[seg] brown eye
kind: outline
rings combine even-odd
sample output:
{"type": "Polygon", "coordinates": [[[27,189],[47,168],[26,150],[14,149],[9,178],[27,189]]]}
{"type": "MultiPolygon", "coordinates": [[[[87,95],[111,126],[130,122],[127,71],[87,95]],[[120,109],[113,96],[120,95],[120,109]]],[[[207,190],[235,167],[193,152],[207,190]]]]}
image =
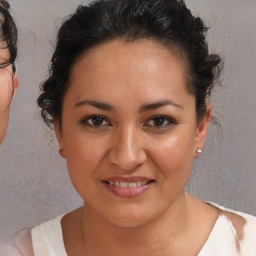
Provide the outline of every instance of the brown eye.
{"type": "Polygon", "coordinates": [[[91,126],[97,127],[106,126],[110,126],[109,122],[102,116],[96,115],[92,115],[94,116],[90,116],[82,120],[80,123],[85,124],[91,126]]]}
{"type": "Polygon", "coordinates": [[[146,126],[149,126],[162,128],[167,127],[173,124],[176,124],[176,122],[175,122],[171,119],[165,116],[158,115],[160,116],[155,116],[150,119],[147,123],[146,126]]]}
{"type": "Polygon", "coordinates": [[[166,119],[163,117],[156,117],[152,119],[153,124],[156,126],[163,126],[165,123],[166,119]]]}
{"type": "Polygon", "coordinates": [[[91,123],[94,125],[99,126],[103,124],[104,122],[104,118],[99,116],[96,116],[91,118],[91,123]]]}

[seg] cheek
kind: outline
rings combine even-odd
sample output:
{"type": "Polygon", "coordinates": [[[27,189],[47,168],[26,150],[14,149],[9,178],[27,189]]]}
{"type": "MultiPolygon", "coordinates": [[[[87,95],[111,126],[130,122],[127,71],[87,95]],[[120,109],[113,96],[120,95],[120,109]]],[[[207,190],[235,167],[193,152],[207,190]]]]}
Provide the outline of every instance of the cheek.
{"type": "Polygon", "coordinates": [[[151,145],[159,145],[156,147],[151,147],[150,154],[152,158],[155,163],[161,170],[165,177],[172,176],[181,176],[187,177],[192,169],[193,157],[194,154],[193,149],[194,149],[193,136],[187,136],[183,134],[182,136],[171,136],[163,140],[163,141],[151,143],[151,145]]]}
{"type": "Polygon", "coordinates": [[[84,134],[78,135],[69,136],[64,142],[64,147],[67,163],[70,178],[72,182],[78,193],[82,196],[85,190],[89,191],[95,179],[97,179],[98,172],[97,171],[98,167],[102,160],[105,153],[104,144],[101,140],[101,143],[94,139],[89,136],[85,136],[84,134]]]}
{"type": "Polygon", "coordinates": [[[13,77],[12,68],[13,67],[9,66],[2,69],[1,70],[1,74],[0,85],[0,89],[2,88],[4,88],[2,89],[6,91],[7,94],[7,90],[12,93],[13,89],[13,83],[15,79],[14,78],[16,77],[13,77]]]}
{"type": "Polygon", "coordinates": [[[91,139],[87,137],[79,136],[72,136],[68,142],[67,140],[64,146],[68,166],[73,170],[73,169],[77,169],[77,171],[84,172],[92,172],[99,162],[103,154],[103,146],[101,147],[96,141],[91,139]]]}
{"type": "Polygon", "coordinates": [[[13,92],[13,88],[12,81],[11,79],[2,78],[4,79],[0,79],[0,106],[1,110],[6,110],[4,109],[9,108],[9,104],[10,105],[13,92]]]}

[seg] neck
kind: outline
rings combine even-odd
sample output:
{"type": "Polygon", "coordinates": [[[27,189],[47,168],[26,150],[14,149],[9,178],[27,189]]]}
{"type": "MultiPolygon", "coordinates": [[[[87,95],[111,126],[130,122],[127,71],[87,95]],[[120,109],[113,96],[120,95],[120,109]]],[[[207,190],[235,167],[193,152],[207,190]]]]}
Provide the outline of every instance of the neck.
{"type": "Polygon", "coordinates": [[[180,249],[181,242],[186,235],[188,228],[188,220],[186,196],[183,191],[169,209],[153,220],[143,225],[131,228],[125,228],[116,226],[108,222],[100,216],[92,209],[85,205],[83,213],[83,238],[86,255],[124,255],[130,255],[178,255],[174,253],[180,249]]]}

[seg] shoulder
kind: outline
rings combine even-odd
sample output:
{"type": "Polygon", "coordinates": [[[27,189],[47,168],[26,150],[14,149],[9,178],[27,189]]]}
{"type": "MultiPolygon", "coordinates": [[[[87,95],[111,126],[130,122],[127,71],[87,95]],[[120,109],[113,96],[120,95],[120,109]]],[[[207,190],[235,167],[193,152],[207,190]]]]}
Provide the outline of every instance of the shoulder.
{"type": "Polygon", "coordinates": [[[63,239],[63,235],[61,222],[62,218],[65,215],[59,215],[59,216],[53,219],[43,223],[33,228],[31,232],[33,248],[35,256],[36,255],[42,255],[46,256],[50,255],[59,256],[57,255],[63,256],[67,256],[63,239]]]}
{"type": "Polygon", "coordinates": [[[230,253],[225,255],[256,255],[256,217],[242,212],[229,209],[218,205],[213,203],[209,203],[218,209],[219,215],[214,227],[209,237],[205,247],[212,250],[213,247],[218,247],[222,248],[222,252],[218,255],[224,255],[223,253],[224,251],[230,253]]]}
{"type": "Polygon", "coordinates": [[[240,211],[236,211],[228,209],[225,209],[220,211],[220,216],[225,217],[226,219],[230,224],[230,226],[235,237],[237,241],[237,247],[241,247],[241,250],[243,250],[247,252],[251,252],[254,256],[256,253],[256,242],[255,244],[256,238],[256,217],[242,212],[240,211]]]}
{"type": "Polygon", "coordinates": [[[231,226],[235,230],[233,230],[236,235],[244,239],[248,239],[251,237],[256,238],[256,217],[245,213],[240,211],[236,211],[213,203],[209,203],[214,207],[218,208],[219,212],[219,219],[221,218],[226,220],[231,226]]]}
{"type": "Polygon", "coordinates": [[[30,229],[26,229],[16,233],[13,237],[9,239],[2,242],[1,241],[0,248],[0,256],[34,256],[32,244],[31,234],[31,230],[30,229]]]}

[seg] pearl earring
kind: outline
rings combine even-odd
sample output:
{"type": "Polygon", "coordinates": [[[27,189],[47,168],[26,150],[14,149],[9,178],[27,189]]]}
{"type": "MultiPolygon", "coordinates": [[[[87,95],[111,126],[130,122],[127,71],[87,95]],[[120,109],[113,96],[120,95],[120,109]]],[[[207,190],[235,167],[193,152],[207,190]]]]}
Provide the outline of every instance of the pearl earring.
{"type": "Polygon", "coordinates": [[[199,148],[195,151],[199,154],[203,153],[201,152],[203,151],[199,148]]]}

